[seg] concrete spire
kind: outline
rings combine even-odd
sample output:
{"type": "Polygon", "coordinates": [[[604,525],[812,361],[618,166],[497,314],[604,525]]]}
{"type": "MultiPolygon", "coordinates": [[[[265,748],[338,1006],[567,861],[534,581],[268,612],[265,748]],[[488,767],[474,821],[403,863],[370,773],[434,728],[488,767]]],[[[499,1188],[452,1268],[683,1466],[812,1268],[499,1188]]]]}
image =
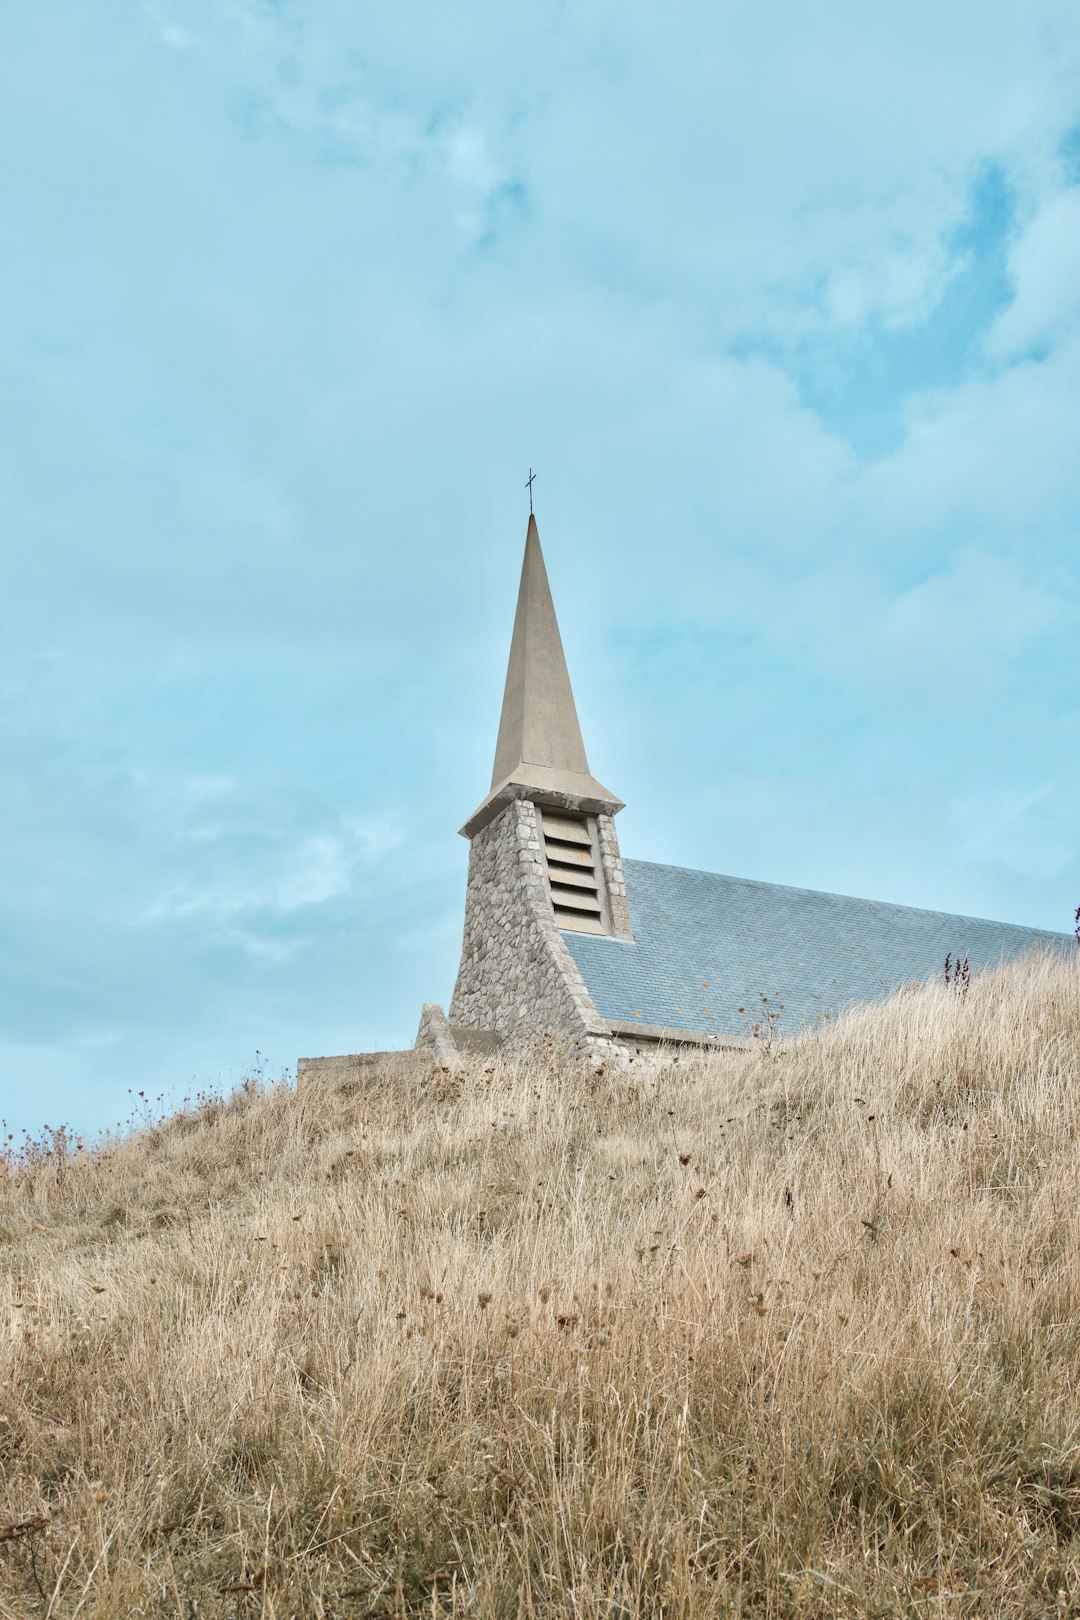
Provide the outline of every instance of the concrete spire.
{"type": "Polygon", "coordinates": [[[535,519],[530,514],[492,780],[493,788],[523,766],[534,765],[588,777],[589,771],[535,519]]]}
{"type": "Polygon", "coordinates": [[[586,812],[614,814],[623,804],[590,775],[535,519],[530,513],[490,794],[462,831],[469,838],[513,798],[523,798],[586,812]]]}

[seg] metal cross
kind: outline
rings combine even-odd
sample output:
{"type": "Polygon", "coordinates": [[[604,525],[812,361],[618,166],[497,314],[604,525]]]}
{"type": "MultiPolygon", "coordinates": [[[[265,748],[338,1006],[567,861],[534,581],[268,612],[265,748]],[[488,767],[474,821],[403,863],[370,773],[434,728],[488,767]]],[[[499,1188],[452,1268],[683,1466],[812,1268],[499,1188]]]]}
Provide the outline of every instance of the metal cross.
{"type": "Polygon", "coordinates": [[[530,504],[530,515],[533,515],[533,494],[532,487],[536,476],[530,467],[530,473],[525,487],[528,488],[530,504]]]}

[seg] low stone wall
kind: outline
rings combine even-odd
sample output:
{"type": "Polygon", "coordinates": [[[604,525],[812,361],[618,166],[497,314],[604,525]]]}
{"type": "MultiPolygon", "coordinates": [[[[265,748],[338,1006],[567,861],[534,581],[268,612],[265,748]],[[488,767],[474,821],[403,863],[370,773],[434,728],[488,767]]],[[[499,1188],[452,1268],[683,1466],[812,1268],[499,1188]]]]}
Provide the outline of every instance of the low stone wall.
{"type": "Polygon", "coordinates": [[[446,1016],[441,1006],[431,1003],[424,1003],[414,1047],[417,1051],[430,1051],[441,1063],[457,1057],[458,1051],[446,1016]]]}

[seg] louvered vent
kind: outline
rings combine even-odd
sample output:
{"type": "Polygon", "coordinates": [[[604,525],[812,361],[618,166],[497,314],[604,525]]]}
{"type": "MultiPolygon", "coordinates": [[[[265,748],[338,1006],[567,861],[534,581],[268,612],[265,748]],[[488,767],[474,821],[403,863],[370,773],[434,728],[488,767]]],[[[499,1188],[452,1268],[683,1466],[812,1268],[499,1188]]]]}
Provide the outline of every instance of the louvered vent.
{"type": "Polygon", "coordinates": [[[551,897],[558,927],[594,933],[608,933],[595,827],[589,819],[541,810],[541,821],[545,856],[551,897]]]}

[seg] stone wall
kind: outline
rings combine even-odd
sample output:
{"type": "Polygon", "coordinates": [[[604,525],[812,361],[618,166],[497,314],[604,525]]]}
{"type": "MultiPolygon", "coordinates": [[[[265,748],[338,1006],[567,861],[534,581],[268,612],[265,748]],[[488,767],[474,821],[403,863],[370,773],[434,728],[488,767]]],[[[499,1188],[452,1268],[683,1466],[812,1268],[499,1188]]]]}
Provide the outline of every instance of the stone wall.
{"type": "Polygon", "coordinates": [[[436,1058],[443,1062],[457,1057],[457,1048],[446,1016],[441,1006],[431,1003],[424,1003],[422,1010],[418,1031],[414,1045],[416,1050],[430,1050],[436,1058]]]}
{"type": "Polygon", "coordinates": [[[633,936],[619,846],[613,816],[601,814],[596,817],[602,869],[607,895],[608,912],[614,937],[631,941],[633,936]]]}
{"type": "Polygon", "coordinates": [[[462,958],[449,1014],[449,1024],[520,1038],[548,1034],[582,1040],[588,1047],[607,1042],[611,1032],[596,1009],[556,927],[545,880],[537,811],[530,801],[514,800],[471,839],[462,958]]]}

